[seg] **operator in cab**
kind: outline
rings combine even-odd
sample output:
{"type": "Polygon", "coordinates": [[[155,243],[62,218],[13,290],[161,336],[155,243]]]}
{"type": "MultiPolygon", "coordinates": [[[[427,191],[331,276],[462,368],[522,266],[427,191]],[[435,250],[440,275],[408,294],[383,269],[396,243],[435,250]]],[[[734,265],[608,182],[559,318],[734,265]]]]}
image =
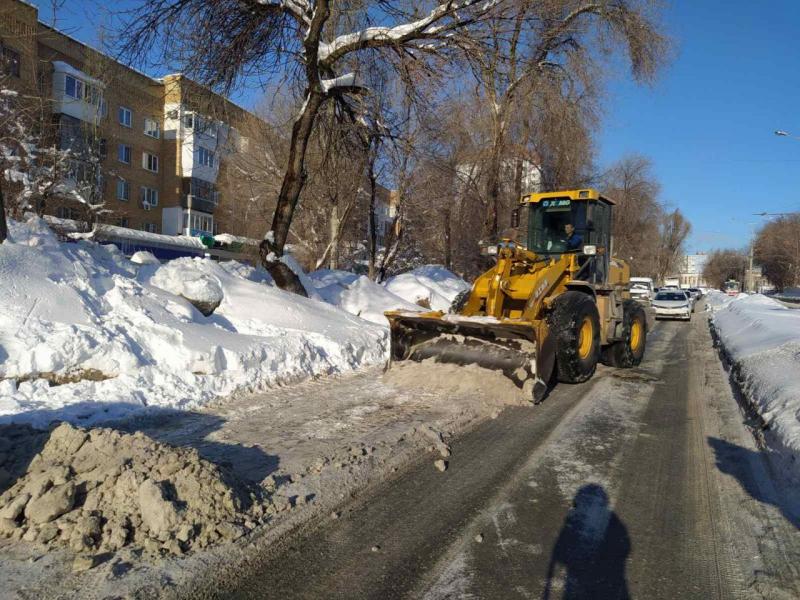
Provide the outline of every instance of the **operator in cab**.
{"type": "Polygon", "coordinates": [[[566,246],[568,251],[579,250],[583,244],[583,240],[580,234],[576,233],[574,226],[570,223],[566,223],[565,226],[566,239],[565,240],[566,246]]]}

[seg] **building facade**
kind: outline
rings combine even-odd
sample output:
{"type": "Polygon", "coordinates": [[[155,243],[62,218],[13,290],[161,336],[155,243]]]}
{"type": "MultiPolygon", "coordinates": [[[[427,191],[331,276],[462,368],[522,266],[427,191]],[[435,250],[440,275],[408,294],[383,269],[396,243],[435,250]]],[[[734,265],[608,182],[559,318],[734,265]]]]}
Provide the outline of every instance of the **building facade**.
{"type": "Polygon", "coordinates": [[[705,264],[709,256],[704,253],[696,253],[684,256],[682,270],[679,276],[680,286],[685,288],[708,287],[706,282],[702,275],[705,264]]]}
{"type": "Polygon", "coordinates": [[[55,144],[70,152],[72,163],[68,176],[86,184],[81,189],[93,190],[92,204],[102,203],[102,210],[90,215],[84,203],[64,198],[48,202],[43,212],[64,218],[98,221],[143,231],[173,235],[209,236],[222,231],[239,235],[252,235],[254,230],[266,231],[266,215],[256,213],[246,220],[250,231],[240,231],[242,224],[219,218],[219,214],[236,215],[236,194],[225,174],[232,158],[248,151],[249,134],[261,125],[254,115],[180,74],[155,79],[128,67],[73,38],[38,21],[38,9],[20,0],[0,0],[0,45],[6,84],[40,98],[55,144]]]}

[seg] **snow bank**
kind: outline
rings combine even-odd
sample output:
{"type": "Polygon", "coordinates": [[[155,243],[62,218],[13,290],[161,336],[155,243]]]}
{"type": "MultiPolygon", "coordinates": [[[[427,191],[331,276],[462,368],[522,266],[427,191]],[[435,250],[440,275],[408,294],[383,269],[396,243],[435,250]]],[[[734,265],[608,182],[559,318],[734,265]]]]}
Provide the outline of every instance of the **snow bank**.
{"type": "Polygon", "coordinates": [[[745,395],[755,406],[769,427],[768,435],[770,442],[792,468],[796,477],[800,477],[800,416],[800,310],[788,308],[769,298],[759,294],[749,296],[741,295],[714,308],[712,322],[720,341],[731,359],[745,395]]]}
{"type": "Polygon", "coordinates": [[[308,274],[323,300],[363,319],[385,326],[389,325],[383,313],[388,310],[422,310],[419,305],[413,304],[396,295],[364,276],[359,276],[350,272],[333,270],[321,270],[308,274]]]}
{"type": "Polygon", "coordinates": [[[386,281],[385,287],[388,291],[413,304],[426,305],[435,310],[447,311],[455,298],[460,292],[470,289],[470,285],[462,279],[440,265],[427,265],[393,277],[386,281]]]}
{"type": "Polygon", "coordinates": [[[22,421],[45,426],[53,418],[92,424],[150,406],[192,408],[241,390],[262,388],[280,382],[345,371],[385,361],[389,333],[326,303],[294,296],[264,283],[267,274],[247,267],[216,263],[207,259],[187,258],[162,265],[135,265],[113,247],[86,241],[60,244],[42,220],[34,218],[25,223],[10,223],[11,236],[0,248],[0,392],[0,421],[22,421]],[[201,292],[222,291],[221,303],[212,316],[205,317],[176,291],[185,291],[182,279],[197,281],[201,292]]]}
{"type": "Polygon", "coordinates": [[[740,293],[735,296],[731,296],[718,290],[710,290],[706,296],[706,305],[707,309],[712,311],[727,306],[730,302],[748,297],[748,294],[744,293],[740,293]]]}

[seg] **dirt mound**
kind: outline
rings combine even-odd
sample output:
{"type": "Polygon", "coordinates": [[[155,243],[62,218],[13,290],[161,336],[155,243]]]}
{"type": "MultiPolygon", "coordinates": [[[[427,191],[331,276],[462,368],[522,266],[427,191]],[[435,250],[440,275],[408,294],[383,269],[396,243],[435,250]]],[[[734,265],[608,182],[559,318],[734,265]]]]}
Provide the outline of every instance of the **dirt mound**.
{"type": "Polygon", "coordinates": [[[196,450],[172,447],[155,441],[141,433],[128,434],[110,429],[81,429],[65,423],[48,432],[17,425],[0,426],[0,490],[5,490],[0,497],[0,535],[53,546],[67,546],[77,552],[99,552],[116,551],[126,546],[141,547],[152,553],[179,554],[220,541],[237,539],[253,528],[271,510],[260,489],[245,485],[223,469],[200,458],[196,450]]]}

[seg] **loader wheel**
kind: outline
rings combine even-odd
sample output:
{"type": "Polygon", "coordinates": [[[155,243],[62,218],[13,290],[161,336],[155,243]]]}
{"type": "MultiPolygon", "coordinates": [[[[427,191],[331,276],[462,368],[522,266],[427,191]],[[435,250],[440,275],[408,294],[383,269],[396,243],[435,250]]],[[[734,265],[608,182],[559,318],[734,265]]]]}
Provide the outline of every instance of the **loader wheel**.
{"type": "Polygon", "coordinates": [[[471,288],[460,292],[459,292],[452,302],[450,307],[447,313],[454,314],[460,314],[464,307],[467,303],[470,297],[471,293],[471,288]]]}
{"type": "Polygon", "coordinates": [[[632,300],[624,300],[623,305],[623,316],[622,339],[609,345],[603,350],[601,359],[604,364],[619,368],[630,368],[639,365],[644,355],[646,346],[647,324],[645,312],[642,307],[632,300]]]}
{"type": "Polygon", "coordinates": [[[599,357],[600,345],[600,331],[599,314],[595,303],[591,297],[581,292],[568,291],[556,298],[548,318],[548,327],[555,337],[556,353],[556,369],[558,380],[567,383],[579,383],[587,380],[594,374],[599,357]]]}

